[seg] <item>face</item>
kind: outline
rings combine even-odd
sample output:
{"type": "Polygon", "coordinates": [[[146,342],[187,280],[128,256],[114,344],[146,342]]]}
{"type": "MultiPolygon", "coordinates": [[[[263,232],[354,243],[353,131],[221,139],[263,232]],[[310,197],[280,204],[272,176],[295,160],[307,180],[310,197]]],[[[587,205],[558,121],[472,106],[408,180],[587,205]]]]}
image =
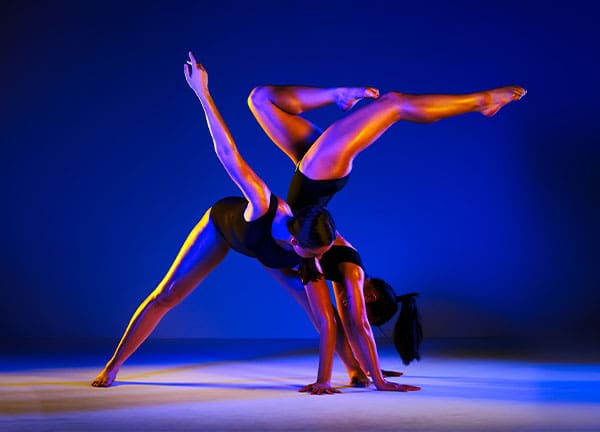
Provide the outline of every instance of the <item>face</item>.
{"type": "Polygon", "coordinates": [[[303,258],[315,258],[320,259],[323,255],[323,254],[329,250],[333,243],[328,245],[316,248],[305,248],[301,247],[295,239],[292,239],[292,246],[296,254],[303,258]]]}
{"type": "Polygon", "coordinates": [[[378,299],[378,293],[376,289],[374,288],[372,284],[370,284],[368,279],[365,279],[363,289],[365,301],[367,303],[375,303],[378,299]]]}
{"type": "Polygon", "coordinates": [[[379,325],[383,323],[382,320],[372,306],[377,302],[379,298],[377,290],[370,284],[367,278],[364,283],[363,288],[365,303],[365,307],[367,315],[369,322],[373,325],[379,325]]]}

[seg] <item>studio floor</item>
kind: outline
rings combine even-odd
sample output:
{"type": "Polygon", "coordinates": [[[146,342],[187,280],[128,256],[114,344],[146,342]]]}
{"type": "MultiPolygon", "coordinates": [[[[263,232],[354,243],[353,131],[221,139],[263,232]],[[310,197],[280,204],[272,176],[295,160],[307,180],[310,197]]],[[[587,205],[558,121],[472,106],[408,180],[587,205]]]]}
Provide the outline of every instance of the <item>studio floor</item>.
{"type": "Polygon", "coordinates": [[[390,346],[379,348],[383,368],[401,370],[406,375],[391,380],[422,387],[422,391],[406,393],[378,392],[373,388],[350,388],[342,364],[336,358],[333,382],[343,393],[334,395],[313,396],[298,392],[299,388],[315,379],[317,364],[316,341],[299,340],[187,341],[152,341],[126,363],[113,387],[104,389],[94,388],[89,384],[106,360],[105,343],[86,341],[85,346],[60,348],[49,342],[39,344],[38,348],[16,349],[0,358],[0,431],[343,431],[600,431],[600,363],[593,358],[550,361],[542,356],[523,356],[514,351],[488,353],[466,349],[444,350],[426,344],[422,361],[404,367],[390,346]]]}

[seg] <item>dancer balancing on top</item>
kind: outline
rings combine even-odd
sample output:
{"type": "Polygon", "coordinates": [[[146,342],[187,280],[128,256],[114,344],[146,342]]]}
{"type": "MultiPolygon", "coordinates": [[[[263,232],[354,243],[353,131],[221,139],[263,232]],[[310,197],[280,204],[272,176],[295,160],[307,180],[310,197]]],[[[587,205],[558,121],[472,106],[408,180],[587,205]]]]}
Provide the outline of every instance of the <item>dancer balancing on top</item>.
{"type": "MultiPolygon", "coordinates": [[[[417,95],[392,91],[379,97],[379,91],[372,87],[351,87],[321,88],[302,86],[263,85],[253,89],[248,99],[249,107],[262,128],[272,141],[291,159],[296,168],[286,200],[293,210],[316,205],[325,206],[335,194],[345,186],[357,155],[372,144],[392,125],[402,120],[419,123],[430,123],[449,117],[477,111],[488,118],[498,112],[503,106],[524,96],[526,92],[521,86],[509,86],[466,94],[441,94],[417,95]],[[333,103],[344,111],[349,111],[360,99],[370,99],[371,102],[329,125],[324,131],[301,115],[307,111],[333,103]]],[[[381,372],[374,338],[367,317],[363,287],[365,276],[360,256],[354,247],[338,233],[333,245],[319,260],[327,280],[332,280],[339,315],[348,340],[363,369],[369,372],[377,388],[385,386],[385,381],[381,372]]],[[[405,364],[419,357],[420,328],[413,328],[411,339],[414,343],[399,350],[405,364]]],[[[278,279],[284,284],[295,285],[292,276],[286,280],[280,273],[278,279]]]]}

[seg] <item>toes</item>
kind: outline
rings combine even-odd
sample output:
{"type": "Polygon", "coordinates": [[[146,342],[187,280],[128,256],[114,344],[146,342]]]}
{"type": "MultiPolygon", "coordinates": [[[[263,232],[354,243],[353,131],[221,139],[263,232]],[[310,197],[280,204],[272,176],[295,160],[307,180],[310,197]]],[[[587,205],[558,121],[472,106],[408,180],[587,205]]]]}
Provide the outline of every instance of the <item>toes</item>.
{"type": "Polygon", "coordinates": [[[358,103],[359,99],[353,99],[345,105],[343,109],[343,111],[348,111],[350,110],[358,103]]]}
{"type": "Polygon", "coordinates": [[[379,96],[379,90],[375,88],[371,87],[367,87],[365,90],[364,96],[370,98],[378,98],[379,96]]]}

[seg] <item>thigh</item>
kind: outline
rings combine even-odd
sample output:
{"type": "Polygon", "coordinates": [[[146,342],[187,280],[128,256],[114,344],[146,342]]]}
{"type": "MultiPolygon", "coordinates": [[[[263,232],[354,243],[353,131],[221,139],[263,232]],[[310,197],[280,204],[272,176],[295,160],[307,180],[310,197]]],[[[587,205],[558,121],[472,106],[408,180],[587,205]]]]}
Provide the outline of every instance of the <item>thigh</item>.
{"type": "Polygon", "coordinates": [[[302,159],[299,167],[302,173],[310,178],[318,180],[340,178],[349,174],[352,169],[352,163],[357,155],[372,144],[393,124],[399,120],[397,102],[387,94],[356,110],[335,122],[324,131],[313,144],[302,159]]]}
{"type": "Polygon", "coordinates": [[[160,285],[159,289],[177,290],[179,295],[187,295],[220,263],[230,249],[212,222],[209,209],[188,235],[184,243],[160,285]]]}
{"type": "Polygon", "coordinates": [[[254,116],[261,127],[273,142],[296,164],[301,160],[304,155],[319,136],[321,135],[322,131],[318,126],[299,115],[292,114],[285,111],[270,101],[263,91],[258,90],[252,93],[249,99],[249,106],[254,116]]]}

